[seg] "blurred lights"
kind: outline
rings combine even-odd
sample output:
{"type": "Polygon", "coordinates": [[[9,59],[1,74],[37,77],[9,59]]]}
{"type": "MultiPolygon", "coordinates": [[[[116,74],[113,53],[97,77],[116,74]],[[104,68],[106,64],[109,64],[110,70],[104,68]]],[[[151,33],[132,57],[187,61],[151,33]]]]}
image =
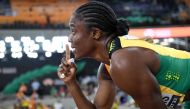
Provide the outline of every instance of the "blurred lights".
{"type": "Polygon", "coordinates": [[[38,36],[35,38],[36,42],[43,42],[45,40],[44,36],[38,36]]]}
{"type": "Polygon", "coordinates": [[[28,47],[26,47],[22,50],[27,54],[30,52],[28,47]]]}
{"type": "Polygon", "coordinates": [[[29,58],[37,58],[38,57],[38,53],[34,52],[28,52],[27,55],[29,58]]]}
{"type": "Polygon", "coordinates": [[[4,53],[0,53],[0,58],[4,58],[5,56],[5,54],[4,53]]]}
{"type": "Polygon", "coordinates": [[[40,48],[38,44],[32,44],[28,47],[30,52],[36,51],[40,49],[38,48],[40,48]]]}
{"type": "Polygon", "coordinates": [[[159,39],[154,39],[153,42],[155,43],[159,43],[160,42],[159,39]]]}
{"type": "Polygon", "coordinates": [[[146,29],[144,32],[144,36],[151,37],[153,37],[155,34],[153,29],[146,29]]]}
{"type": "Polygon", "coordinates": [[[47,57],[51,57],[53,52],[62,53],[66,50],[65,46],[67,43],[70,47],[72,51],[71,45],[68,41],[68,37],[66,36],[53,36],[52,39],[47,39],[43,36],[37,36],[33,39],[32,37],[28,36],[21,36],[20,41],[19,39],[15,40],[14,37],[10,36],[6,36],[4,40],[0,40],[0,58],[4,58],[5,57],[5,53],[11,53],[11,56],[14,58],[21,58],[23,55],[24,52],[29,58],[38,58],[38,53],[41,52],[45,52],[45,56],[47,57]]]}
{"type": "Polygon", "coordinates": [[[6,51],[6,50],[5,46],[1,46],[0,44],[0,53],[2,53],[6,51]]]}
{"type": "Polygon", "coordinates": [[[11,52],[21,52],[22,51],[22,47],[18,46],[17,47],[13,47],[11,48],[11,52]]]}
{"type": "Polygon", "coordinates": [[[168,46],[169,44],[169,42],[167,41],[162,41],[164,42],[159,43],[164,46],[168,46]]]}
{"type": "Polygon", "coordinates": [[[14,52],[10,55],[14,58],[21,58],[23,56],[22,52],[20,52],[14,53],[14,52]]]}
{"type": "Polygon", "coordinates": [[[50,49],[51,45],[51,41],[49,40],[44,40],[42,43],[42,48],[44,51],[48,51],[50,49]]]}
{"type": "Polygon", "coordinates": [[[5,43],[2,39],[0,42],[0,46],[5,46],[5,43]]]}
{"type": "Polygon", "coordinates": [[[51,57],[52,55],[52,53],[50,52],[45,52],[45,56],[47,57],[51,57]]]}
{"type": "Polygon", "coordinates": [[[170,43],[175,41],[174,40],[173,38],[169,38],[168,40],[170,43]]]}
{"type": "Polygon", "coordinates": [[[164,42],[169,42],[168,39],[163,39],[164,42]]]}
{"type": "Polygon", "coordinates": [[[66,50],[62,48],[58,48],[57,51],[58,53],[62,53],[66,50]]]}
{"type": "Polygon", "coordinates": [[[22,36],[21,39],[22,42],[28,42],[32,39],[28,36],[22,36]]]}
{"type": "Polygon", "coordinates": [[[6,37],[5,38],[5,42],[10,43],[14,41],[14,38],[12,36],[8,36],[6,37]]]}
{"type": "Polygon", "coordinates": [[[0,53],[7,51],[6,50],[5,42],[4,41],[0,41],[0,53]]]}
{"type": "Polygon", "coordinates": [[[22,47],[20,45],[20,41],[16,40],[14,41],[12,41],[11,44],[11,52],[15,53],[16,52],[21,52],[22,51],[22,47]]]}

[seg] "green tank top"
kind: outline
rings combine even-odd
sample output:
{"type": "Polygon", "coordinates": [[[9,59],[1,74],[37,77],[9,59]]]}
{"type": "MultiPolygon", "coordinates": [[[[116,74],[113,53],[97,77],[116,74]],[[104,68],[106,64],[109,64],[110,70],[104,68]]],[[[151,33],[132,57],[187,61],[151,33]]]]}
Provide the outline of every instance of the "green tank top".
{"type": "MultiPolygon", "coordinates": [[[[168,107],[172,107],[173,108],[177,106],[177,104],[182,102],[185,96],[185,94],[190,88],[190,53],[184,51],[178,50],[172,48],[166,47],[159,45],[147,42],[143,40],[131,39],[126,39],[123,35],[123,37],[116,38],[113,40],[112,41],[110,45],[109,50],[110,57],[113,52],[119,49],[127,47],[141,47],[153,50],[155,52],[159,55],[160,63],[160,67],[158,72],[157,73],[156,78],[159,84],[160,84],[160,88],[162,93],[163,100],[168,107]]],[[[105,65],[108,70],[109,73],[109,65],[105,65]]]]}

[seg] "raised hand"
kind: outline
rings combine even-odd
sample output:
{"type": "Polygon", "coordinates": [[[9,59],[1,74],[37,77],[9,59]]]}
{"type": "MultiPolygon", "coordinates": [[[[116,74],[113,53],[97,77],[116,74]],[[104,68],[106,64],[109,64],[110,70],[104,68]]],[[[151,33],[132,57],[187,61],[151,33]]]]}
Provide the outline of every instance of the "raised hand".
{"type": "Polygon", "coordinates": [[[71,58],[70,49],[67,43],[66,45],[66,52],[63,57],[61,61],[61,65],[60,63],[58,70],[58,74],[59,78],[63,80],[66,84],[70,82],[71,82],[76,79],[76,66],[74,62],[74,60],[75,59],[71,58]]]}

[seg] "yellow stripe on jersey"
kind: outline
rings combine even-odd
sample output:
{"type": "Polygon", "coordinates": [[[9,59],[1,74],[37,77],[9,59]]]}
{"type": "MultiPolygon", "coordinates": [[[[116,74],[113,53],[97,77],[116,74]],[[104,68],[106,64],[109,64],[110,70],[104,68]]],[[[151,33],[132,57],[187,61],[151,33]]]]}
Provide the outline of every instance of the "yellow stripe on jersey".
{"type": "Polygon", "coordinates": [[[107,70],[107,71],[110,75],[110,66],[106,64],[105,65],[105,66],[107,70]]]}
{"type": "Polygon", "coordinates": [[[182,103],[184,99],[185,95],[177,92],[176,91],[171,89],[168,87],[161,85],[160,84],[160,89],[162,93],[175,95],[178,96],[180,96],[180,103],[182,103]]]}
{"type": "Polygon", "coordinates": [[[146,42],[146,41],[134,39],[129,39],[129,40],[124,37],[118,37],[120,38],[121,46],[124,47],[142,47],[150,49],[162,55],[169,56],[176,58],[186,59],[190,58],[190,53],[186,52],[187,51],[182,51],[171,48],[166,47],[159,45],[154,44],[146,42]]]}

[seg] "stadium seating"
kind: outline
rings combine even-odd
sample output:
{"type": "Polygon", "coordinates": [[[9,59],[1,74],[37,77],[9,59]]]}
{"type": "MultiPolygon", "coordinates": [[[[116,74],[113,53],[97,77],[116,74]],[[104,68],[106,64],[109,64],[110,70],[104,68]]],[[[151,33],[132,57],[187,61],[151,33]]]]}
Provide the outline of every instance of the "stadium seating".
{"type": "Polygon", "coordinates": [[[12,24],[19,21],[24,22],[31,24],[36,23],[43,24],[43,25],[48,23],[53,24],[67,24],[71,15],[76,8],[83,3],[87,2],[87,0],[77,0],[77,2],[73,0],[74,1],[68,0],[28,0],[11,0],[10,3],[11,8],[12,12],[12,16],[0,16],[0,24],[12,24]]]}
{"type": "MultiPolygon", "coordinates": [[[[10,9],[12,10],[11,15],[9,14],[5,16],[6,15],[1,15],[1,13],[6,13],[0,11],[0,24],[0,28],[5,28],[1,26],[2,25],[15,25],[15,21],[16,22],[17,27],[26,28],[23,26],[24,27],[19,26],[20,22],[31,25],[36,24],[40,25],[44,27],[57,27],[57,25],[61,25],[61,27],[67,27],[68,25],[69,20],[74,10],[80,5],[91,0],[10,0],[10,9]]],[[[127,1],[123,0],[119,1],[109,0],[111,1],[106,1],[115,11],[118,17],[121,18],[121,17],[127,19],[132,27],[153,26],[159,26],[185,24],[190,24],[190,15],[187,7],[188,5],[190,10],[190,1],[188,0],[175,1],[178,5],[180,7],[171,6],[175,8],[173,10],[167,7],[171,7],[169,3],[165,2],[163,2],[168,4],[166,4],[160,3],[156,0],[154,2],[149,0],[134,0],[136,1],[131,0],[127,1]],[[183,5],[183,3],[185,3],[185,9],[183,5]]],[[[3,5],[0,5],[0,10],[3,5]]]]}

